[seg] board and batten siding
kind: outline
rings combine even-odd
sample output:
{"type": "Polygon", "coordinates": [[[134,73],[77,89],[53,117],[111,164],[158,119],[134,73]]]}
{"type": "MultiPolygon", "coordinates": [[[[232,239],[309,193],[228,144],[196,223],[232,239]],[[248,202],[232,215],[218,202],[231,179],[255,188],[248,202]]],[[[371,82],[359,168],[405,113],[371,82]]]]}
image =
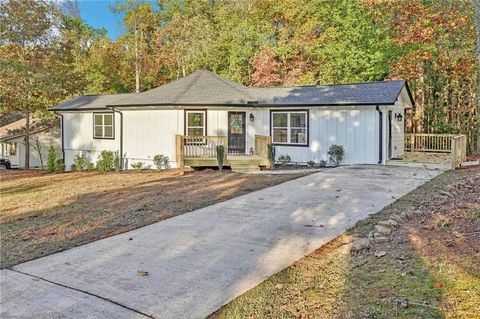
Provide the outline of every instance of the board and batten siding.
{"type": "Polygon", "coordinates": [[[293,161],[298,162],[304,162],[313,161],[317,163],[322,160],[328,160],[327,152],[330,146],[334,144],[342,145],[345,149],[345,155],[344,164],[377,164],[379,156],[378,143],[379,138],[378,119],[378,114],[374,106],[357,106],[353,107],[315,107],[309,108],[309,146],[286,146],[282,145],[276,146],[276,157],[289,154],[293,161]]]}
{"type": "MultiPolygon", "coordinates": [[[[65,153],[65,161],[66,169],[69,170],[74,161],[74,157],[78,154],[84,154],[88,156],[92,162],[96,163],[98,156],[102,150],[115,151],[119,151],[120,147],[120,118],[119,114],[115,114],[114,119],[114,139],[99,139],[93,137],[93,115],[92,111],[86,112],[62,112],[63,118],[64,149],[65,153]]],[[[100,113],[109,113],[108,111],[100,113]]]]}
{"type": "Polygon", "coordinates": [[[159,110],[157,109],[149,109],[147,110],[122,110],[123,118],[123,151],[126,156],[125,163],[126,168],[131,168],[131,164],[137,162],[143,162],[145,166],[150,166],[155,169],[153,161],[154,156],[160,154],[169,157],[169,163],[171,167],[176,167],[175,157],[176,153],[175,134],[184,134],[184,111],[176,109],[159,110]]]}

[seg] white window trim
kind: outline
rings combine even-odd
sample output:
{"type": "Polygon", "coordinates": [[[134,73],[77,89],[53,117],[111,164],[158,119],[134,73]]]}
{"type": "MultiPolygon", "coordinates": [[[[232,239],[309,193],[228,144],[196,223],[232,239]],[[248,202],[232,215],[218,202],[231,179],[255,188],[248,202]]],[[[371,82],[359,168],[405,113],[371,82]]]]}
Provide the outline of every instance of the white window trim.
{"type": "Polygon", "coordinates": [[[304,146],[308,146],[308,140],[309,136],[308,131],[309,120],[308,115],[308,111],[304,110],[293,111],[275,111],[271,110],[271,131],[272,141],[274,138],[274,129],[287,129],[287,142],[273,142],[273,144],[278,145],[285,145],[304,146]],[[290,124],[291,113],[301,113],[305,114],[305,127],[291,127],[290,124]],[[291,129],[305,129],[305,143],[291,143],[291,129]],[[287,114],[287,126],[285,127],[273,126],[273,118],[274,114],[278,114],[279,113],[287,114]]]}
{"type": "Polygon", "coordinates": [[[203,136],[206,136],[206,120],[207,122],[206,115],[206,111],[204,110],[186,110],[185,123],[185,135],[189,136],[189,134],[188,133],[190,128],[202,128],[203,136]],[[199,113],[203,114],[203,126],[190,126],[188,122],[188,115],[191,113],[199,113]]]}
{"type": "Polygon", "coordinates": [[[96,139],[114,139],[115,135],[114,128],[114,114],[112,113],[93,113],[93,137],[96,139]],[[106,136],[105,131],[105,127],[111,127],[112,129],[112,136],[106,136]],[[112,120],[111,125],[106,125],[105,122],[105,116],[111,116],[112,120]],[[96,116],[101,116],[102,118],[102,124],[100,125],[96,124],[96,116]],[[96,135],[96,128],[101,126],[102,130],[102,135],[100,136],[96,135]]]}

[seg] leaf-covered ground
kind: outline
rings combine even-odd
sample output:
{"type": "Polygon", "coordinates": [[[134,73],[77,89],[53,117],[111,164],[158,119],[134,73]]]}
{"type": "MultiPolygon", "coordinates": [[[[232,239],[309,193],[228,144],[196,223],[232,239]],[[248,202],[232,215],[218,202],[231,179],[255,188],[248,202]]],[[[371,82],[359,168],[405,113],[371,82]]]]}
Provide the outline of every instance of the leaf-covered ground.
{"type": "Polygon", "coordinates": [[[361,222],[351,229],[323,247],[267,280],[260,285],[236,299],[213,315],[208,319],[239,318],[455,318],[480,319],[480,168],[447,172],[397,201],[380,212],[361,222]],[[390,220],[393,216],[402,219],[386,238],[376,239],[370,238],[375,226],[379,222],[390,220]]]}
{"type": "Polygon", "coordinates": [[[181,170],[128,172],[102,174],[95,172],[76,172],[51,175],[36,171],[13,171],[2,171],[0,187],[0,220],[1,268],[9,267],[16,264],[127,231],[171,217],[305,175],[305,173],[282,175],[267,175],[241,174],[225,171],[221,173],[211,170],[183,172],[181,170]]]}

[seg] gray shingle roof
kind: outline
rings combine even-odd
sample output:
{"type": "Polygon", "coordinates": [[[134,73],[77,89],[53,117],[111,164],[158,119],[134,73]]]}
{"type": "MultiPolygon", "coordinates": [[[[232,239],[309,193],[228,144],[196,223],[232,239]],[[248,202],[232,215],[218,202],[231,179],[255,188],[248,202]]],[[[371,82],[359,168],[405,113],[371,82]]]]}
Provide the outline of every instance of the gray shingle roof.
{"type": "Polygon", "coordinates": [[[255,100],[255,97],[250,94],[250,89],[242,85],[219,76],[206,70],[200,70],[180,79],[139,94],[127,99],[109,104],[112,106],[129,105],[152,105],[191,104],[214,105],[237,104],[245,104],[249,101],[255,100]]]}
{"type": "Polygon", "coordinates": [[[331,85],[288,87],[258,88],[247,87],[226,79],[206,70],[200,70],[188,76],[139,94],[122,94],[87,96],[82,96],[57,106],[53,110],[94,109],[100,109],[111,106],[186,105],[193,105],[206,106],[210,105],[239,106],[253,105],[274,107],[281,106],[350,105],[385,105],[394,104],[404,86],[406,86],[409,94],[408,86],[403,80],[331,85]]]}
{"type": "Polygon", "coordinates": [[[401,80],[392,81],[372,82],[349,84],[294,87],[264,88],[258,88],[254,89],[259,105],[366,105],[375,104],[382,105],[395,103],[398,96],[405,85],[405,81],[401,80]]]}
{"type": "Polygon", "coordinates": [[[54,110],[58,111],[61,110],[82,110],[101,109],[105,109],[107,105],[137,95],[134,93],[125,93],[123,94],[114,94],[94,95],[90,95],[80,96],[69,101],[67,101],[56,106],[54,110]]]}

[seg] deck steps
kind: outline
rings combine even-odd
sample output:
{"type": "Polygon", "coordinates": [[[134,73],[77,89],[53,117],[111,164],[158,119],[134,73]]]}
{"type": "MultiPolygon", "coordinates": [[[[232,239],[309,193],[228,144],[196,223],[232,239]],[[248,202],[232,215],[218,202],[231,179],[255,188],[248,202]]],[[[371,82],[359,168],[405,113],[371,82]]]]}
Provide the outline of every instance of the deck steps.
{"type": "Polygon", "coordinates": [[[263,159],[252,157],[236,157],[234,158],[229,158],[228,161],[232,171],[237,172],[249,172],[260,171],[260,167],[262,160],[263,159]]]}

